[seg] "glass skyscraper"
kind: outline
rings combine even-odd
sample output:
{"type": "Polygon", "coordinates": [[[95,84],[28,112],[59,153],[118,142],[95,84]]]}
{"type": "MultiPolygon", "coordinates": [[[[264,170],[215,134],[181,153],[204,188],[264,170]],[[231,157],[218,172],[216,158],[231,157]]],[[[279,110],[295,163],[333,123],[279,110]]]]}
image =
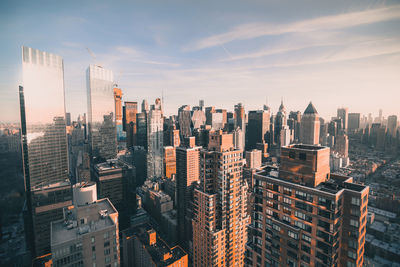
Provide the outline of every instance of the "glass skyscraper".
{"type": "Polygon", "coordinates": [[[109,159],[115,158],[117,153],[117,134],[115,120],[115,108],[113,82],[113,72],[98,65],[90,65],[87,70],[87,92],[88,110],[89,142],[93,159],[97,162],[103,161],[109,159]]]}
{"type": "Polygon", "coordinates": [[[24,101],[24,106],[21,105],[21,116],[24,108],[24,121],[21,121],[23,133],[23,141],[26,145],[26,152],[24,150],[25,174],[28,179],[27,183],[30,188],[34,188],[43,185],[64,181],[68,178],[68,160],[65,113],[63,61],[61,57],[56,55],[27,47],[23,47],[23,88],[20,88],[20,94],[23,93],[24,101]]]}
{"type": "Polygon", "coordinates": [[[26,198],[27,204],[24,213],[28,246],[34,256],[44,255],[50,251],[50,221],[62,218],[62,208],[73,204],[68,172],[68,158],[65,113],[63,59],[59,56],[27,47],[22,47],[23,86],[19,86],[22,140],[26,198]]]}

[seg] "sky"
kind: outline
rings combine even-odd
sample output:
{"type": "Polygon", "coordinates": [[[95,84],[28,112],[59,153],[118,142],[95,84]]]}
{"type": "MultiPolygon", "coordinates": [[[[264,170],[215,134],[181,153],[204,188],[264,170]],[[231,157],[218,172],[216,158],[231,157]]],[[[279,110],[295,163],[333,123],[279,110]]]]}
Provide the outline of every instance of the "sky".
{"type": "Polygon", "coordinates": [[[234,105],[240,102],[244,104],[247,111],[261,109],[266,102],[276,114],[282,98],[287,110],[303,111],[311,100],[321,116],[328,120],[335,115],[338,107],[348,107],[350,112],[378,115],[378,110],[383,108],[383,115],[400,114],[400,1],[310,1],[224,1],[151,1],[14,1],[2,0],[0,6],[0,122],[19,122],[18,95],[18,85],[22,84],[21,45],[61,55],[64,60],[64,70],[66,109],[75,118],[86,111],[86,80],[85,71],[89,64],[100,64],[113,71],[116,82],[123,90],[123,100],[154,103],[155,98],[164,96],[164,108],[167,115],[176,114],[180,105],[196,106],[200,98],[205,100],[205,105],[233,110],[234,105]]]}

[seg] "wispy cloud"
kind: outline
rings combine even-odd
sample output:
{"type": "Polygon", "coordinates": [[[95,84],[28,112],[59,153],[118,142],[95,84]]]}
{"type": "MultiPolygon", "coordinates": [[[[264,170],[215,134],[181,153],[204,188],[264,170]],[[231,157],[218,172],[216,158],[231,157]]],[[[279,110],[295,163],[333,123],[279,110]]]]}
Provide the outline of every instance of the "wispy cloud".
{"type": "Polygon", "coordinates": [[[242,24],[225,33],[213,35],[200,40],[190,46],[187,50],[198,50],[211,47],[218,46],[237,40],[245,40],[270,35],[279,35],[287,33],[295,33],[310,32],[320,30],[332,30],[346,28],[385,21],[400,19],[400,5],[393,5],[388,7],[379,8],[328,16],[326,16],[285,24],[272,24],[264,23],[242,24]]]}

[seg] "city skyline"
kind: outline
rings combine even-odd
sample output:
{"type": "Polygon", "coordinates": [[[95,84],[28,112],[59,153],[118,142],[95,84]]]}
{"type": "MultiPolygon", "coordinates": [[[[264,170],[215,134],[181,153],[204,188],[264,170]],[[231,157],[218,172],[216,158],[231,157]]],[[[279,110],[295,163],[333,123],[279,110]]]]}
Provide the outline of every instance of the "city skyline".
{"type": "Polygon", "coordinates": [[[18,106],[18,86],[22,81],[20,53],[22,44],[59,55],[64,58],[65,77],[66,111],[72,113],[73,118],[86,112],[86,96],[85,69],[91,64],[99,63],[114,72],[116,81],[124,93],[122,101],[140,101],[145,98],[150,102],[164,94],[165,115],[176,114],[181,104],[197,105],[199,99],[205,99],[205,106],[215,106],[233,111],[234,104],[242,102],[246,111],[260,109],[267,100],[275,115],[282,97],[287,110],[303,110],[310,100],[316,106],[321,117],[327,120],[336,115],[336,109],[341,106],[349,107],[349,112],[372,113],[374,118],[382,108],[385,118],[392,114],[400,115],[395,102],[389,99],[398,97],[400,46],[398,29],[400,17],[400,5],[395,1],[380,2],[372,1],[361,1],[326,3],[292,3],[293,11],[288,9],[288,3],[267,3],[255,2],[250,5],[238,3],[229,5],[224,1],[212,5],[174,2],[170,5],[155,2],[143,4],[80,3],[78,12],[71,13],[78,5],[74,3],[67,3],[47,5],[40,9],[28,2],[24,5],[9,2],[1,3],[0,15],[3,48],[0,53],[3,60],[0,64],[1,121],[17,122],[19,117],[18,106]],[[87,48],[94,52],[96,59],[92,58],[87,48]]]}

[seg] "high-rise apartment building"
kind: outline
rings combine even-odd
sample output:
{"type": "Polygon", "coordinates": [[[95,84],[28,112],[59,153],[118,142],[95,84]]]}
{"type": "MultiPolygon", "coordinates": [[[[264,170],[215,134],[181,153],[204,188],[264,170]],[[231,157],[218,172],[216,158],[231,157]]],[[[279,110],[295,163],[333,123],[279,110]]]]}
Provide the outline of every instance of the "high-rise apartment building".
{"type": "Polygon", "coordinates": [[[342,133],[343,134],[338,134],[335,139],[335,144],[334,149],[341,157],[348,158],[348,154],[349,144],[348,136],[346,134],[342,133]]]}
{"type": "MultiPolygon", "coordinates": [[[[177,197],[178,225],[178,239],[180,244],[191,252],[192,242],[192,227],[191,222],[193,215],[193,189],[199,180],[200,174],[199,167],[200,169],[200,151],[201,147],[195,146],[192,141],[192,145],[189,141],[187,146],[181,146],[176,148],[176,169],[177,173],[176,177],[177,197]]],[[[190,138],[194,140],[194,137],[190,138]]]]}
{"type": "Polygon", "coordinates": [[[73,186],[74,196],[74,205],[69,207],[64,210],[64,218],[51,222],[51,242],[52,262],[54,267],[65,266],[105,266],[109,267],[120,266],[118,212],[107,198],[98,200],[96,192],[96,184],[92,182],[88,183],[77,184],[73,186]]]}
{"type": "Polygon", "coordinates": [[[124,128],[126,132],[126,137],[127,147],[129,148],[134,146],[137,145],[137,115],[138,111],[137,102],[126,102],[125,100],[124,113],[124,128]]]}
{"type": "Polygon", "coordinates": [[[306,144],[314,145],[319,144],[320,130],[320,122],[318,113],[316,109],[312,103],[310,102],[303,114],[301,121],[301,126],[300,139],[301,143],[306,144]]]}
{"type": "Polygon", "coordinates": [[[22,47],[22,63],[23,85],[19,87],[20,103],[22,155],[27,206],[24,212],[26,239],[28,247],[31,251],[33,257],[45,254],[50,251],[50,238],[49,233],[51,219],[62,218],[62,208],[71,204],[72,196],[68,179],[68,158],[64,98],[64,71],[63,59],[59,56],[27,47],[22,47]]]}
{"type": "Polygon", "coordinates": [[[115,158],[117,153],[117,135],[115,117],[114,84],[112,71],[106,69],[98,65],[90,65],[87,70],[87,91],[89,136],[88,136],[92,157],[95,162],[102,161],[109,159],[115,158]]]}
{"type": "Polygon", "coordinates": [[[176,154],[175,147],[171,146],[165,146],[164,149],[164,157],[163,157],[165,177],[169,178],[171,179],[176,173],[176,154]]]}
{"type": "Polygon", "coordinates": [[[160,99],[156,99],[155,105],[152,105],[148,115],[147,122],[147,172],[148,178],[161,177],[163,176],[163,126],[162,107],[160,99]]]}
{"type": "Polygon", "coordinates": [[[249,228],[250,240],[247,246],[246,261],[247,266],[363,266],[363,260],[369,187],[353,183],[353,179],[346,176],[331,174],[329,166],[330,148],[312,145],[290,145],[281,149],[281,169],[269,167],[254,175],[254,206],[252,216],[252,223],[249,228]]]}
{"type": "Polygon", "coordinates": [[[341,129],[344,129],[342,130],[347,131],[348,127],[348,108],[338,108],[337,113],[337,117],[341,119],[342,119],[342,125],[341,129]]]}
{"type": "Polygon", "coordinates": [[[233,139],[232,134],[226,134],[219,131],[210,133],[208,149],[200,151],[200,185],[194,190],[193,233],[193,262],[194,266],[244,266],[244,259],[245,245],[247,241],[247,233],[246,228],[250,218],[247,214],[247,183],[244,181],[242,172],[243,168],[243,151],[233,149],[233,139]]]}
{"type": "Polygon", "coordinates": [[[265,110],[258,110],[256,111],[249,111],[248,116],[247,140],[246,149],[255,149],[257,143],[268,143],[267,135],[270,129],[270,112],[265,110]]]}

